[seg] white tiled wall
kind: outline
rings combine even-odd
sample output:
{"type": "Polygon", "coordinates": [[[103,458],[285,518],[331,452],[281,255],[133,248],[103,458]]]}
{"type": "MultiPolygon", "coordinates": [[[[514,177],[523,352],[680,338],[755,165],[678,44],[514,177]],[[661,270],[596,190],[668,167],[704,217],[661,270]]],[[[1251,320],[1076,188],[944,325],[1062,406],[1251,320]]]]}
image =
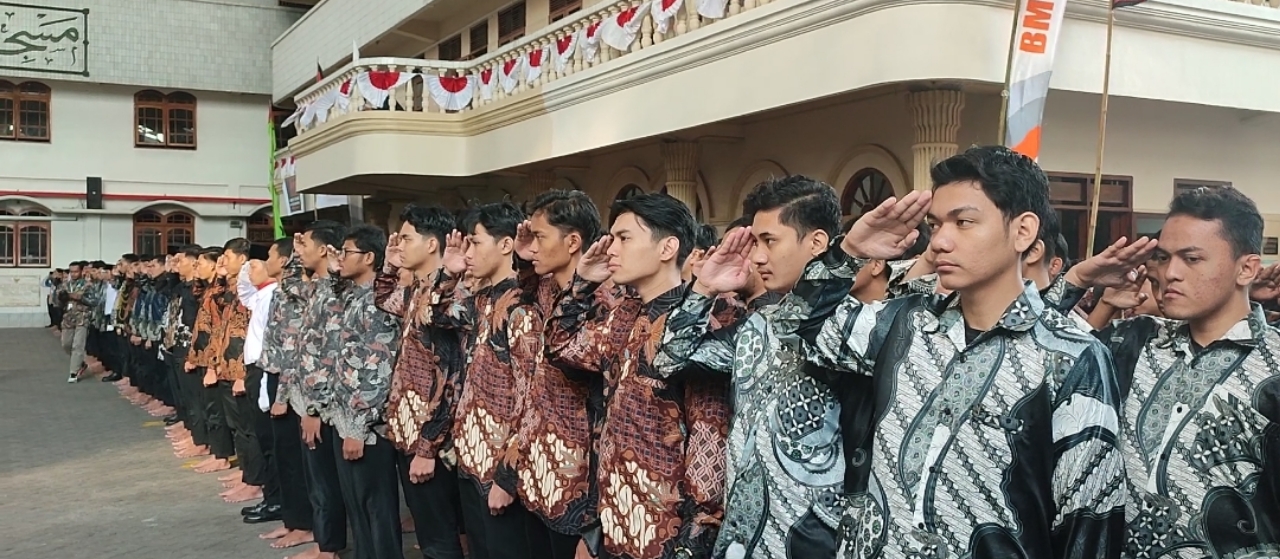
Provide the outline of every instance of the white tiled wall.
{"type": "MultiPolygon", "coordinates": [[[[271,43],[302,15],[302,10],[278,7],[275,0],[42,0],[34,3],[52,7],[89,10],[87,25],[89,76],[65,75],[56,78],[87,82],[264,94],[271,92],[271,43]]],[[[0,77],[56,77],[43,73],[0,69],[0,77]]]]}

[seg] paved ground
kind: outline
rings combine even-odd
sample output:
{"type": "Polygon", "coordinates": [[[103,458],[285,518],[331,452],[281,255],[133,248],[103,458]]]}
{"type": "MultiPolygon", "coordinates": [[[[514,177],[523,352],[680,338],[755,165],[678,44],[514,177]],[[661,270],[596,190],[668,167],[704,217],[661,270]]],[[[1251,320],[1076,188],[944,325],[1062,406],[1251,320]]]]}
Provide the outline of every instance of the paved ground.
{"type": "MultiPolygon", "coordinates": [[[[239,507],[221,502],[217,474],[201,475],[184,468],[184,461],[174,457],[160,427],[149,415],[120,398],[113,386],[94,380],[73,385],[66,384],[66,358],[50,332],[42,329],[0,329],[0,557],[20,559],[280,559],[285,552],[270,549],[255,536],[275,524],[252,526],[240,522],[239,507]]],[[[415,542],[408,533],[406,547],[415,542]]]]}

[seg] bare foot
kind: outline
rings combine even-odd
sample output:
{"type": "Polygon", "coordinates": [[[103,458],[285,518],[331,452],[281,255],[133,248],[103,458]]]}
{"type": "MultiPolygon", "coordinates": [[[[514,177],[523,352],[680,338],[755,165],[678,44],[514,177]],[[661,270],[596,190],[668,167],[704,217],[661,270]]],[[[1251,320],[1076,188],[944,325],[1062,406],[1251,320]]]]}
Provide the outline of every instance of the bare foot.
{"type": "Polygon", "coordinates": [[[264,540],[270,540],[279,539],[289,534],[291,530],[283,526],[281,526],[264,534],[260,534],[258,537],[264,540]]]}
{"type": "Polygon", "coordinates": [[[263,494],[261,488],[247,485],[236,492],[224,497],[224,501],[231,503],[240,503],[255,500],[259,500],[263,498],[263,494]]]}
{"type": "Polygon", "coordinates": [[[209,455],[209,450],[207,446],[201,446],[197,447],[193,447],[176,453],[177,458],[195,458],[209,455]]]}
{"type": "Polygon", "coordinates": [[[240,481],[242,477],[242,473],[240,471],[236,471],[219,477],[218,480],[222,482],[240,481]]]}
{"type": "MultiPolygon", "coordinates": [[[[320,559],[322,554],[317,546],[301,553],[285,558],[287,559],[320,559]]],[[[275,547],[281,542],[277,542],[271,547],[275,547]]]]}
{"type": "Polygon", "coordinates": [[[219,494],[219,496],[225,498],[232,494],[242,491],[247,485],[242,483],[234,483],[232,484],[219,494]]]}
{"type": "MultiPolygon", "coordinates": [[[[284,549],[314,542],[314,537],[312,531],[294,530],[282,537],[277,541],[271,544],[271,547],[277,549],[284,549]]],[[[314,550],[317,555],[319,551],[318,546],[314,550]]]]}
{"type": "Polygon", "coordinates": [[[412,517],[405,517],[401,519],[401,529],[402,533],[414,533],[416,528],[412,517]]]}
{"type": "Polygon", "coordinates": [[[230,469],[230,465],[226,460],[214,458],[215,461],[202,467],[198,466],[194,468],[194,472],[204,474],[224,471],[230,469]]]}

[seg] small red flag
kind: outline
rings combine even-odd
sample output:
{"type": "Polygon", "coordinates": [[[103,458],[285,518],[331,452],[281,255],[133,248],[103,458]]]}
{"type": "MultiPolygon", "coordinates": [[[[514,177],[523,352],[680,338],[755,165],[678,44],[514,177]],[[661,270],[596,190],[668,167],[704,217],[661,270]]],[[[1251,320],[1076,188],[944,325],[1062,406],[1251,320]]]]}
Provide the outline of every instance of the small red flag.
{"type": "Polygon", "coordinates": [[[317,60],[316,67],[316,83],[321,83],[324,79],[324,72],[322,67],[320,64],[319,60],[317,60]]]}

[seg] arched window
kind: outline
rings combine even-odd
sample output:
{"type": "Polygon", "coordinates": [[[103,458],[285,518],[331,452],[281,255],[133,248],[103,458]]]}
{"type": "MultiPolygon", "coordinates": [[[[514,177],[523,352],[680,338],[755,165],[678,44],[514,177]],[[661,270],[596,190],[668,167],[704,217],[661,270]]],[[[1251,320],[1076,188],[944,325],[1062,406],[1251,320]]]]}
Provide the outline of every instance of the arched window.
{"type": "MultiPolygon", "coordinates": [[[[246,238],[252,243],[267,246],[271,244],[276,240],[274,228],[272,221],[272,210],[268,208],[263,208],[247,219],[246,238]]],[[[281,224],[285,236],[291,236],[296,233],[302,232],[306,225],[310,223],[308,219],[301,217],[282,217],[281,224]]]]}
{"type": "Polygon", "coordinates": [[[627,184],[618,192],[614,199],[615,201],[631,199],[644,194],[644,190],[639,186],[635,184],[627,184]]]}
{"type": "Polygon", "coordinates": [[[51,91],[49,87],[41,83],[31,81],[18,84],[0,80],[0,139],[27,141],[50,141],[50,111],[51,91]]]}
{"type": "Polygon", "coordinates": [[[158,147],[192,149],[196,148],[196,110],[197,100],[193,95],[183,92],[174,92],[166,95],[154,90],[146,90],[135,94],[135,145],[141,147],[158,147]]]}
{"type": "Polygon", "coordinates": [[[134,237],[134,252],[141,255],[156,254],[170,254],[177,251],[182,246],[194,243],[194,217],[189,213],[178,211],[162,214],[153,210],[145,210],[135,214],[133,227],[134,237]]]}
{"type": "Polygon", "coordinates": [[[51,226],[47,209],[11,202],[0,204],[0,215],[6,218],[0,222],[0,267],[50,267],[51,226]]]}
{"type": "Polygon", "coordinates": [[[894,189],[888,178],[880,171],[874,168],[865,168],[858,171],[845,185],[842,196],[841,205],[843,215],[857,217],[876,207],[894,194],[894,189]]]}

